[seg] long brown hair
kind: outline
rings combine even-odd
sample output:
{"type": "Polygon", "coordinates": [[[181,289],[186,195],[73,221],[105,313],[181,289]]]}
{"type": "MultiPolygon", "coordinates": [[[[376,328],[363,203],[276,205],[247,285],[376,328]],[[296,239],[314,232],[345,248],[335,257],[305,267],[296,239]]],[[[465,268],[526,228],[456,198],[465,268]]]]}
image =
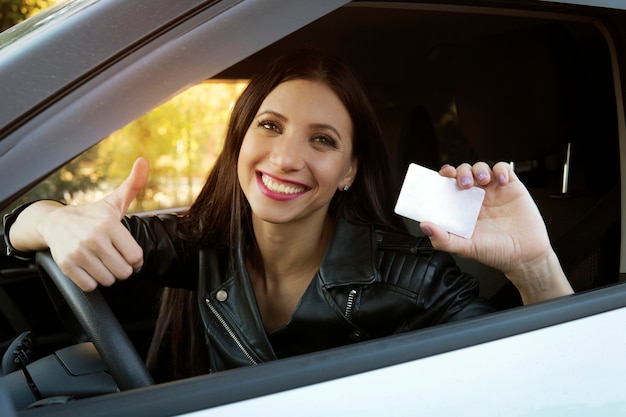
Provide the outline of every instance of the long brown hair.
{"type": "MultiPolygon", "coordinates": [[[[336,193],[330,204],[330,214],[344,216],[349,222],[375,225],[389,230],[404,231],[404,225],[393,213],[389,161],[376,115],[358,78],[343,61],[312,48],[301,48],[283,56],[252,78],[249,84],[235,104],[228,125],[224,147],[200,194],[180,222],[180,230],[184,238],[198,244],[228,250],[232,256],[238,245],[247,245],[254,242],[250,209],[238,181],[237,163],[244,136],[264,99],[278,85],[288,80],[302,79],[321,82],[333,90],[348,111],[353,123],[353,155],[360,163],[350,191],[336,193]]],[[[197,332],[203,332],[202,325],[198,317],[196,301],[184,290],[168,288],[164,291],[159,317],[148,359],[149,366],[155,367],[157,350],[169,334],[174,379],[207,372],[206,359],[198,356],[203,349],[206,357],[206,346],[193,347],[190,338],[201,343],[202,337],[184,334],[195,327],[197,332]],[[194,306],[181,307],[191,302],[194,306]]]]}

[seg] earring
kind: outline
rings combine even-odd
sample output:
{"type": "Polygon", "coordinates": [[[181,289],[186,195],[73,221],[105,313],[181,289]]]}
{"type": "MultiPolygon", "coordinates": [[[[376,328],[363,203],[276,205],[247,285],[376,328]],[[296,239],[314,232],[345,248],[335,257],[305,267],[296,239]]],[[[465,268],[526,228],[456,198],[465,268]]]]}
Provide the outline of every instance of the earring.
{"type": "Polygon", "coordinates": [[[345,185],[344,184],[343,189],[344,192],[349,190],[350,186],[349,185],[345,185]]]}

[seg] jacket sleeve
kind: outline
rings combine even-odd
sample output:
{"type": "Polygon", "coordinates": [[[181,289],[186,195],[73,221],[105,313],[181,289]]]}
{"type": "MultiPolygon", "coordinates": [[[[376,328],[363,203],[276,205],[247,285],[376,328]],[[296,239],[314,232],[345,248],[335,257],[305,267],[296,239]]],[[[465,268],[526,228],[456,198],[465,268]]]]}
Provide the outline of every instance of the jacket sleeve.
{"type": "Polygon", "coordinates": [[[135,275],[139,278],[145,279],[168,286],[193,290],[197,289],[198,252],[197,247],[184,239],[178,232],[178,217],[172,214],[143,217],[133,216],[123,218],[123,222],[143,250],[144,263],[140,271],[135,275]]]}
{"type": "Polygon", "coordinates": [[[10,230],[17,218],[26,208],[35,203],[43,200],[34,200],[29,202],[19,205],[10,212],[4,215],[3,220],[3,224],[4,232],[3,230],[4,242],[7,256],[11,256],[21,260],[30,261],[34,259],[36,252],[22,252],[14,248],[9,238],[10,230]]]}
{"type": "Polygon", "coordinates": [[[461,271],[452,257],[447,253],[435,251],[429,261],[428,270],[423,277],[423,284],[418,299],[421,308],[431,312],[432,324],[440,324],[453,321],[457,321],[496,311],[486,300],[479,296],[479,287],[478,280],[474,277],[461,271]]]}
{"type": "MultiPolygon", "coordinates": [[[[387,235],[379,243],[379,268],[387,288],[387,296],[394,296],[394,311],[388,311],[387,317],[396,315],[405,317],[406,322],[396,332],[422,328],[477,316],[496,311],[487,301],[479,295],[479,284],[476,278],[460,270],[453,257],[445,252],[434,250],[426,238],[416,238],[412,241],[406,237],[396,242],[387,235]],[[390,295],[391,288],[397,295],[390,295]]],[[[370,299],[375,297],[371,294],[370,299]]]]}

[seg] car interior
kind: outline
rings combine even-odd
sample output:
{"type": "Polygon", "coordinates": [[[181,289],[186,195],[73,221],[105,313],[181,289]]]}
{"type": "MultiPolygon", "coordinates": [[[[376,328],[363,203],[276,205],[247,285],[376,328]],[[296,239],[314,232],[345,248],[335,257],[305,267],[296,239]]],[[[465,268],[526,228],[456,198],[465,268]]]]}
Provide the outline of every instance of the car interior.
{"type": "MultiPolygon", "coordinates": [[[[617,282],[619,261],[619,169],[617,125],[611,63],[607,42],[598,28],[590,22],[541,18],[541,13],[509,16],[474,13],[468,8],[459,8],[457,12],[428,10],[424,7],[358,5],[353,3],[324,17],[227,70],[216,78],[247,78],[252,69],[266,64],[269,59],[282,51],[305,44],[316,46],[348,60],[362,78],[377,110],[385,139],[389,147],[396,184],[400,185],[409,163],[414,162],[436,170],[446,162],[452,165],[483,160],[492,163],[499,161],[513,162],[517,173],[531,192],[544,218],[552,241],[575,290],[579,291],[617,282]]],[[[519,305],[505,278],[495,272],[459,259],[459,263],[480,278],[483,295],[502,308],[519,305]]],[[[412,233],[420,233],[415,223],[407,219],[407,224],[412,233]]]]}
{"type": "MultiPolygon", "coordinates": [[[[609,34],[589,17],[540,11],[376,2],[353,2],[311,23],[216,75],[215,80],[245,80],[283,51],[303,45],[311,45],[342,57],[356,69],[369,93],[378,114],[392,162],[394,181],[399,188],[410,161],[435,169],[446,163],[453,165],[481,160],[510,162],[537,202],[554,247],[576,292],[588,291],[619,282],[620,234],[620,177],[616,102],[609,34]]],[[[8,351],[19,335],[32,331],[33,345],[30,361],[43,358],[52,352],[85,339],[84,331],[77,325],[63,299],[41,281],[37,267],[33,263],[4,257],[0,277],[0,356],[8,351]]],[[[100,290],[142,358],[147,352],[154,324],[160,287],[130,280],[100,290]]],[[[501,273],[463,259],[457,259],[460,266],[480,279],[481,294],[501,311],[521,306],[518,294],[501,273]]],[[[416,222],[405,220],[411,233],[420,234],[416,222]]]]}

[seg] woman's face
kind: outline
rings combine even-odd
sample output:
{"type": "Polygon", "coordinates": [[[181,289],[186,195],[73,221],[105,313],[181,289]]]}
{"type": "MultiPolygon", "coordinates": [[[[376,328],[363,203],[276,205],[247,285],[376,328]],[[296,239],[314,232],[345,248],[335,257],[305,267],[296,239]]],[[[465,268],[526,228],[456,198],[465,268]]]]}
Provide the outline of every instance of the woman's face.
{"type": "Polygon", "coordinates": [[[238,161],[238,178],[244,193],[249,202],[254,216],[261,220],[276,224],[293,222],[316,216],[326,217],[331,199],[337,190],[351,184],[356,173],[357,163],[352,156],[353,140],[353,131],[351,118],[342,103],[332,90],[323,83],[305,80],[292,80],[281,83],[265,98],[244,137],[238,161]]]}

